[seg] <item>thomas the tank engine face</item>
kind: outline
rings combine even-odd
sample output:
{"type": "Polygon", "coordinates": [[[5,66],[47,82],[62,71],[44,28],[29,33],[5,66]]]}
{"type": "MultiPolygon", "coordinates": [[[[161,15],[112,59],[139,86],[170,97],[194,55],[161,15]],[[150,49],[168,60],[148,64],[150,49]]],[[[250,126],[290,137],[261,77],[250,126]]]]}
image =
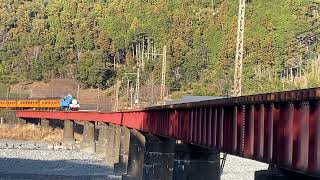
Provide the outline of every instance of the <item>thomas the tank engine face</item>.
{"type": "Polygon", "coordinates": [[[78,100],[73,97],[73,96],[69,94],[70,95],[65,96],[61,101],[60,104],[60,108],[63,110],[70,110],[75,111],[79,110],[80,106],[78,100]]]}

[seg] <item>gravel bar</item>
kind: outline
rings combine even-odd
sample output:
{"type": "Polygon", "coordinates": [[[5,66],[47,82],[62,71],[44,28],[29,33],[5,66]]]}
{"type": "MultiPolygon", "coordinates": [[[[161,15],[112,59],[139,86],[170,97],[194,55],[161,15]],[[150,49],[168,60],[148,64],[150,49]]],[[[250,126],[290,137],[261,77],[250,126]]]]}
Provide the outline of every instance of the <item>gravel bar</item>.
{"type": "Polygon", "coordinates": [[[113,176],[113,169],[105,164],[103,155],[93,154],[71,150],[51,150],[47,148],[49,144],[42,142],[19,141],[7,140],[0,140],[0,179],[65,179],[92,179],[96,180],[101,179],[119,179],[119,177],[113,176]]]}
{"type": "Polygon", "coordinates": [[[238,157],[230,155],[228,155],[226,161],[223,173],[221,177],[221,180],[254,180],[254,173],[255,171],[264,170],[268,169],[268,164],[263,163],[238,157]]]}
{"type": "MultiPolygon", "coordinates": [[[[113,169],[105,164],[103,155],[93,154],[71,150],[52,150],[48,149],[48,143],[42,142],[21,141],[9,140],[0,140],[0,180],[5,179],[15,180],[38,179],[57,179],[61,180],[74,179],[80,180],[85,179],[101,180],[100,179],[116,180],[121,178],[113,175],[113,169]]],[[[224,170],[220,180],[254,180],[254,172],[260,170],[264,170],[268,168],[268,164],[258,162],[229,155],[228,155],[224,170]]]]}

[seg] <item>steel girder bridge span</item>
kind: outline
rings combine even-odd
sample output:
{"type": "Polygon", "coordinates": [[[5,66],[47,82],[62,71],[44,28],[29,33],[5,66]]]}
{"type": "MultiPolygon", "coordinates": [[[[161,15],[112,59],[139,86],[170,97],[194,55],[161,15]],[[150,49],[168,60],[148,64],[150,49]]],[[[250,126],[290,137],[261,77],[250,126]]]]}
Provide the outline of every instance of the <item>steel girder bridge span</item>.
{"type": "MultiPolygon", "coordinates": [[[[73,121],[103,122],[107,125],[118,126],[122,128],[126,127],[132,135],[140,132],[143,134],[151,134],[165,138],[178,140],[184,144],[190,144],[205,148],[212,152],[216,151],[226,153],[267,163],[277,168],[294,172],[308,176],[319,177],[320,169],[320,88],[282,92],[220,99],[191,103],[153,107],[134,111],[128,111],[107,113],[93,112],[68,112],[46,111],[17,111],[16,116],[23,119],[38,118],[50,120],[55,119],[73,121]]],[[[130,175],[130,169],[126,166],[125,172],[130,175]]],[[[128,152],[129,156],[135,154],[129,150],[128,152]]],[[[130,156],[129,160],[125,160],[130,167],[130,156]]],[[[129,144],[136,141],[131,138],[129,144]]],[[[205,151],[197,149],[198,153],[205,151]]],[[[207,159],[211,159],[208,155],[207,159]]]]}

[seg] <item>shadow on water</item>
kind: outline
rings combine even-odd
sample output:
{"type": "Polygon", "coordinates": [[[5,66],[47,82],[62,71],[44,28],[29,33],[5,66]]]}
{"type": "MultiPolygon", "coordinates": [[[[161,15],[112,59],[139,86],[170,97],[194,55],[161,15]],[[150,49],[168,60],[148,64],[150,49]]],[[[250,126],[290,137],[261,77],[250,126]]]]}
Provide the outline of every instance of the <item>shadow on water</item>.
{"type": "Polygon", "coordinates": [[[55,180],[102,180],[109,179],[107,175],[112,175],[113,170],[112,168],[97,164],[86,164],[86,160],[54,160],[56,161],[37,160],[19,159],[13,158],[0,158],[0,180],[46,180],[44,179],[55,180]]]}

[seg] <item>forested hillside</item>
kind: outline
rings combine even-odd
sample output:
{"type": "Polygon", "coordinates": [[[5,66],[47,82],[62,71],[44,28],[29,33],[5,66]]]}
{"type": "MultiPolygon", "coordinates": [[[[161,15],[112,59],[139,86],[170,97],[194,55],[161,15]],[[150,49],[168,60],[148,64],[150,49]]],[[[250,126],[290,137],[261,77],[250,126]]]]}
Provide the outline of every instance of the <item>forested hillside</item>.
{"type": "MultiPolygon", "coordinates": [[[[162,47],[167,46],[167,84],[170,91],[185,91],[198,95],[219,95],[225,92],[232,90],[236,40],[238,0],[56,0],[0,0],[0,77],[3,83],[10,84],[28,80],[39,81],[45,81],[54,77],[65,77],[79,80],[86,87],[109,87],[115,83],[117,78],[125,80],[124,72],[136,72],[138,58],[143,60],[143,68],[141,74],[141,81],[142,85],[150,84],[151,79],[154,84],[160,84],[162,56],[149,56],[155,48],[157,54],[162,53],[162,47]]],[[[318,44],[320,29],[320,4],[318,0],[248,0],[247,5],[245,35],[244,80],[243,85],[244,93],[248,94],[295,88],[303,86],[307,87],[320,85],[319,72],[320,65],[319,60],[320,48],[318,44]]]]}

